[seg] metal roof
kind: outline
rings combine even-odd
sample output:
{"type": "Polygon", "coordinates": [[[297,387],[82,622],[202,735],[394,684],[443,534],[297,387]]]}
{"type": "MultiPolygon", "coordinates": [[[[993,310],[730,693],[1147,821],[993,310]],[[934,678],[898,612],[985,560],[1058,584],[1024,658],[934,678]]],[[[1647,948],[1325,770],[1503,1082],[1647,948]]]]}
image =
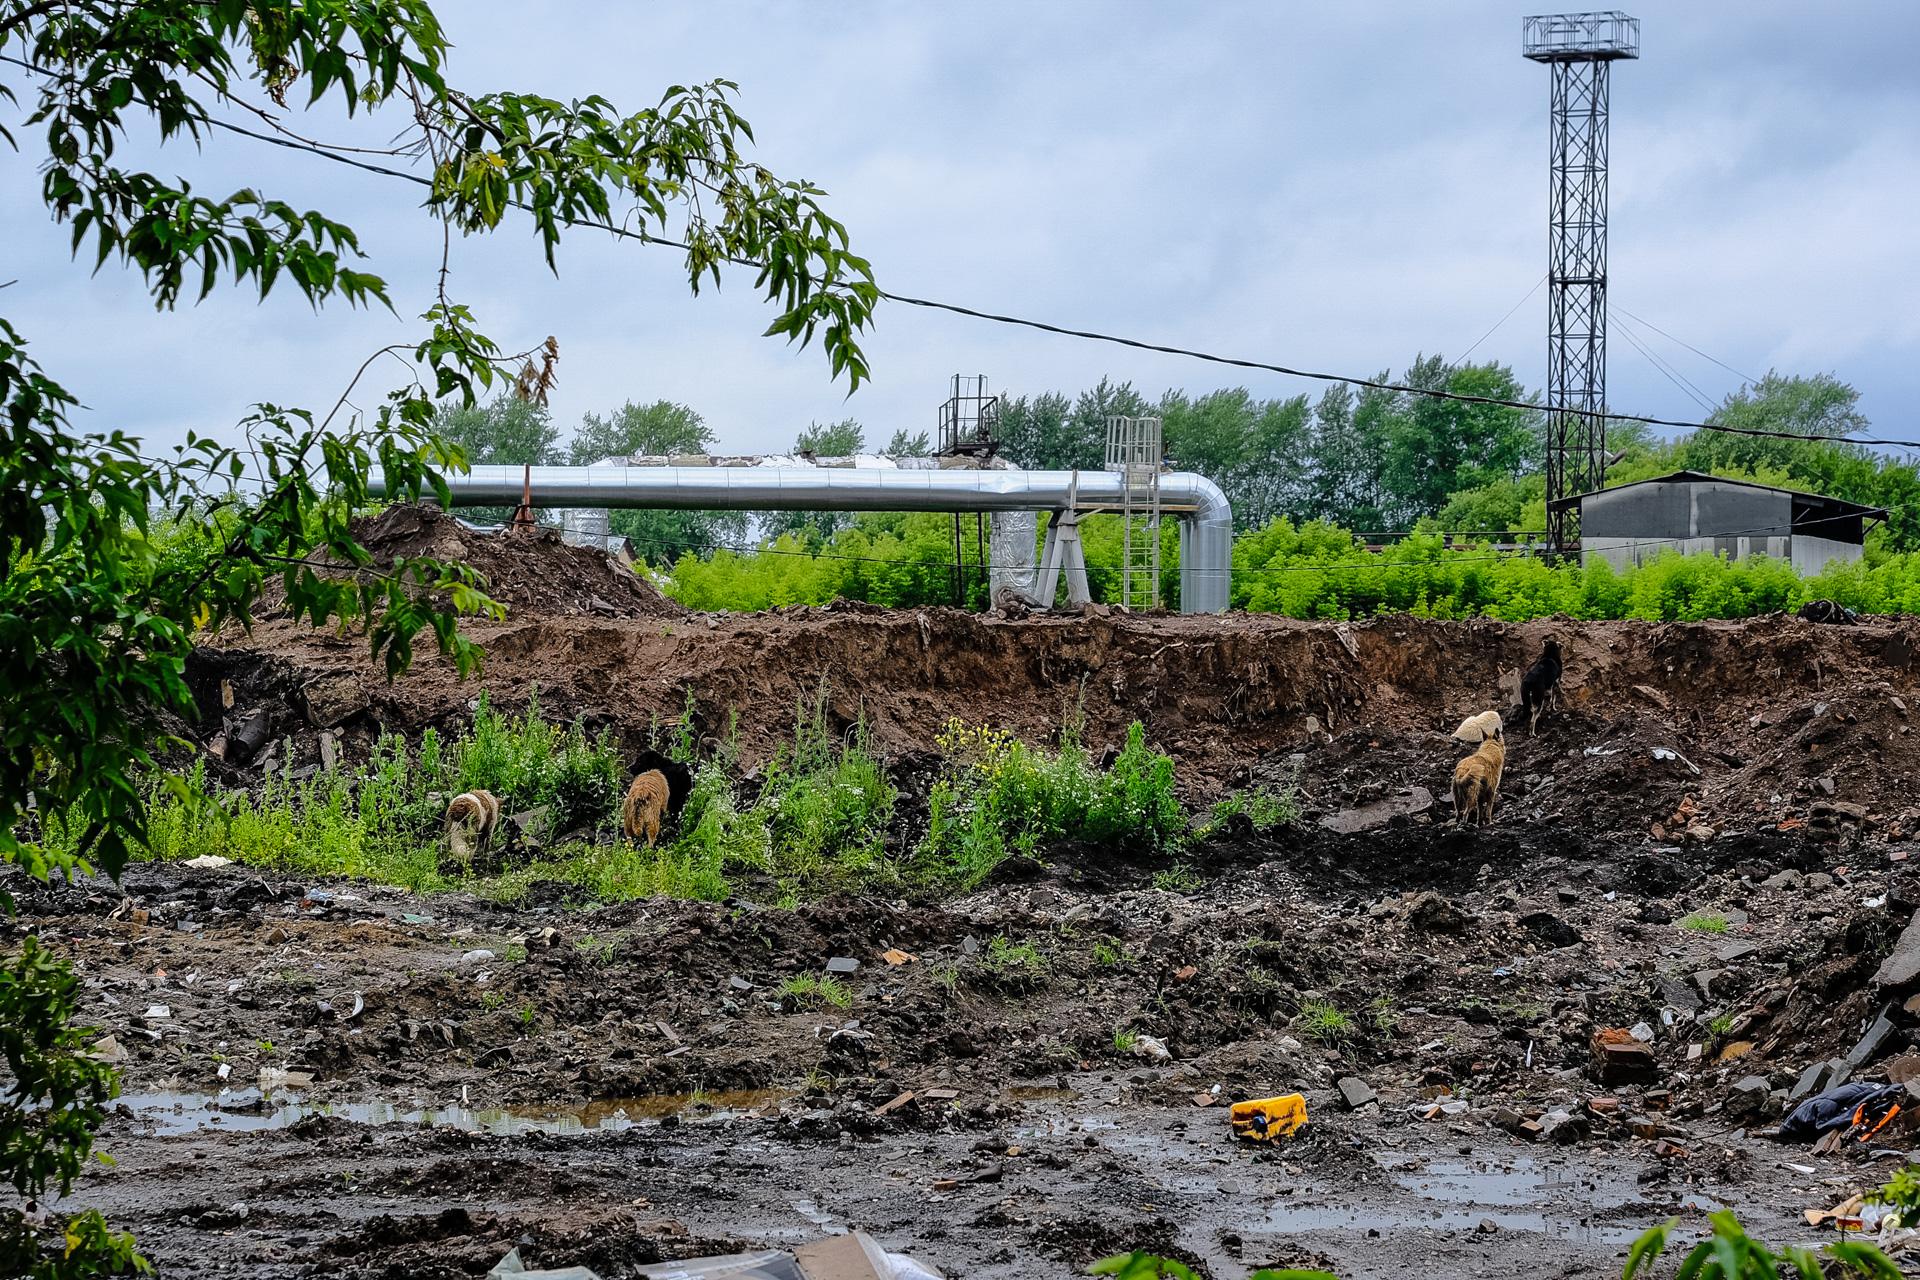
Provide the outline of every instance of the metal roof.
{"type": "MultiPolygon", "coordinates": [[[[1862,517],[1884,515],[1887,509],[1868,506],[1833,497],[1689,470],[1681,470],[1670,474],[1561,498],[1548,505],[1562,508],[1582,502],[1586,498],[1619,493],[1642,485],[1710,482],[1789,495],[1810,512],[1820,512],[1816,519],[1829,519],[1856,516],[1862,517]]],[[[1810,522],[1796,519],[1795,524],[1810,522]]]]}

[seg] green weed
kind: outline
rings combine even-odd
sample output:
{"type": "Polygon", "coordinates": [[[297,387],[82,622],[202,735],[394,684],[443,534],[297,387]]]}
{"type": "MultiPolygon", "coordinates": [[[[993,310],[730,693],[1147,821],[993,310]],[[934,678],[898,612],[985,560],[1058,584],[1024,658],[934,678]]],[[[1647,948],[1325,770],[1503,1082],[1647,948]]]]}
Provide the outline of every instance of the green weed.
{"type": "Polygon", "coordinates": [[[1152,878],[1153,887],[1163,891],[1183,894],[1195,892],[1205,884],[1204,878],[1196,869],[1183,862],[1177,862],[1172,865],[1155,872],[1152,878]]]}
{"type": "Polygon", "coordinates": [[[1708,1024],[1708,1031],[1715,1036],[1723,1036],[1730,1032],[1734,1023],[1734,1016],[1729,1013],[1721,1013],[1713,1017],[1708,1024]]]}
{"type": "Polygon", "coordinates": [[[1159,850],[1177,840],[1185,819],[1174,792],[1172,760],[1147,746],[1142,725],[1135,721],[1111,767],[1103,771],[1087,755],[1074,720],[1063,726],[1057,752],[1030,747],[1009,733],[982,726],[971,726],[952,718],[936,740],[946,762],[929,795],[929,829],[919,851],[937,873],[967,886],[976,885],[1010,855],[1034,856],[1046,846],[1071,835],[1092,843],[1159,850]]]}
{"type": "Polygon", "coordinates": [[[1137,1033],[1123,1027],[1115,1028],[1112,1041],[1112,1047],[1118,1053],[1126,1055],[1131,1053],[1138,1039],[1137,1033]]]}
{"type": "Polygon", "coordinates": [[[1092,951],[1092,958],[1095,964],[1104,967],[1115,967],[1123,963],[1127,957],[1121,943],[1105,938],[1095,940],[1092,951]]]}
{"type": "MultiPolygon", "coordinates": [[[[1817,1251],[1801,1246],[1789,1246],[1776,1250],[1746,1232],[1732,1211],[1722,1210],[1708,1214],[1712,1234],[1693,1246],[1674,1274],[1692,1280],[1776,1280],[1787,1275],[1816,1280],[1820,1277],[1861,1276],[1876,1280],[1899,1280],[1903,1273],[1900,1267],[1875,1246],[1862,1241],[1844,1240],[1817,1251]]],[[[1652,1268],[1664,1251],[1677,1219],[1644,1232],[1630,1248],[1622,1280],[1651,1275],[1652,1268]]]]}
{"type": "Polygon", "coordinates": [[[784,998],[791,998],[803,1008],[814,1009],[829,1007],[844,1009],[852,1006],[852,990],[834,975],[797,975],[783,981],[776,990],[784,998]]]}
{"type": "Polygon", "coordinates": [[[990,940],[983,962],[984,966],[998,976],[1005,977],[1037,979],[1045,976],[1050,966],[1049,958],[1030,940],[1015,943],[1002,934],[990,940]]]}
{"type": "Polygon", "coordinates": [[[1722,914],[1711,912],[1695,912],[1683,918],[1679,923],[1682,928],[1693,931],[1705,933],[1720,934],[1726,933],[1730,927],[1728,919],[1722,914]]]}
{"type": "Polygon", "coordinates": [[[1323,1044],[1340,1044],[1352,1038],[1355,1028],[1352,1018],[1329,1001],[1311,1000],[1302,1004],[1293,1025],[1305,1035],[1323,1044]]]}

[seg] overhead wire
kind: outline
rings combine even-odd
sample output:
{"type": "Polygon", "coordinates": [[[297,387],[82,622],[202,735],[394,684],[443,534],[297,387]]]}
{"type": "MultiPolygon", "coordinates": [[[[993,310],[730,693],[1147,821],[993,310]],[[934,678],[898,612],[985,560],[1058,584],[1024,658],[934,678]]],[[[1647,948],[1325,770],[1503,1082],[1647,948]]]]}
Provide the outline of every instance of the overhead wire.
{"type": "Polygon", "coordinates": [[[1526,293],[1490,328],[1458,357],[1459,361],[1463,362],[1510,319],[1529,300],[1536,294],[1549,277],[1543,273],[1526,293]]]}
{"type": "MultiPolygon", "coordinates": [[[[1302,368],[1274,362],[1230,356],[1047,322],[879,288],[876,296],[898,304],[939,311],[992,323],[1227,366],[1270,372],[1292,377],[1441,400],[1538,412],[1549,407],[1513,398],[1477,395],[1302,368]]],[[[1604,416],[1611,421],[1635,422],[1651,426],[1758,437],[1920,449],[1920,440],[1796,433],[1609,410],[1604,416]]],[[[335,163],[430,188],[432,181],[420,175],[331,150],[323,143],[266,133],[208,114],[201,123],[260,142],[321,157],[335,163]]],[[[670,237],[634,230],[603,219],[579,218],[572,224],[598,230],[616,237],[688,251],[692,246],[670,237]]],[[[62,78],[60,73],[2,53],[0,59],[47,77],[62,78]]],[[[762,264],[725,256],[732,265],[756,267],[762,264]]],[[[524,201],[508,201],[523,212],[534,212],[524,201]]]]}
{"type": "Polygon", "coordinates": [[[1606,313],[1616,321],[1618,330],[1631,346],[1670,383],[1701,407],[1706,413],[1711,414],[1714,407],[1704,393],[1664,360],[1620,317],[1609,307],[1606,313]]]}
{"type": "Polygon", "coordinates": [[[1641,317],[1616,304],[1609,304],[1621,313],[1712,363],[1742,379],[1749,384],[1758,383],[1760,379],[1737,369],[1641,317]]]}

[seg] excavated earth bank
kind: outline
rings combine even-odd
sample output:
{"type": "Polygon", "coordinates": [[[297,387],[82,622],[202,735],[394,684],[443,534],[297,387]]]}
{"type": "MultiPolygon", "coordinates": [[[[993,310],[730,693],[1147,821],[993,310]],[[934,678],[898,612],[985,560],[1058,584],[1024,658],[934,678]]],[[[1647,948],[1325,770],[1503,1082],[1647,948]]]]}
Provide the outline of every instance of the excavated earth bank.
{"type": "MultiPolygon", "coordinates": [[[[270,619],[197,655],[201,742],[255,711],[309,765],[324,733],[352,760],[380,733],[462,724],[478,692],[613,729],[632,749],[689,705],[710,744],[736,723],[743,764],[763,762],[822,683],[840,725],[863,716],[913,802],[935,733],[954,715],[1045,741],[1077,707],[1094,748],[1117,744],[1134,718],[1177,760],[1180,790],[1196,808],[1235,789],[1299,779],[1303,819],[1269,836],[1235,828],[1190,852],[1183,876],[1079,844],[1014,866],[959,900],[584,904],[556,885],[513,905],[223,869],[136,865],[122,881],[46,887],[9,875],[15,919],[73,956],[86,980],[85,1015],[120,1045],[126,1095],[102,1142],[118,1163],[89,1174],[75,1200],[108,1208],[170,1275],[477,1277],[517,1243],[531,1265],[586,1264],[613,1278],[648,1263],[862,1227],[958,1277],[1067,1276],[1108,1252],[1153,1246],[1224,1278],[1276,1263],[1326,1265],[1343,1275],[1616,1274],[1633,1233],[1676,1215],[1688,1234],[1725,1203],[1775,1241],[1816,1239],[1799,1215],[1882,1179],[1911,1142],[1898,1123],[1856,1149],[1820,1155],[1763,1138],[1807,1069],[1839,1057],[1856,1079],[1904,1075],[1920,1018],[1874,976],[1920,901],[1909,853],[1919,823],[1913,622],[1441,623],[1403,617],[1339,625],[1256,617],[1004,617],[844,606],[734,616],[689,614],[601,558],[551,541],[481,539],[435,516],[398,512],[378,532],[386,553],[467,556],[513,607],[506,620],[468,628],[489,654],[483,675],[463,682],[435,659],[392,685],[374,674],[361,641],[270,619]],[[1499,822],[1482,833],[1443,822],[1458,719],[1511,701],[1519,670],[1551,635],[1566,651],[1565,705],[1531,734],[1514,725],[1499,822]],[[1294,1144],[1261,1150],[1228,1138],[1225,1101],[1304,1089],[1313,1121],[1294,1144]],[[1628,1083],[1595,1078],[1594,1029],[1652,1027],[1654,1070],[1628,1083]],[[850,1008],[801,1009],[775,989],[839,956],[860,960],[850,1008]],[[993,962],[998,937],[1045,954],[1037,974],[993,962]],[[1166,1061],[1121,1052],[1121,1032],[1158,1038],[1166,1061]],[[1350,1021],[1318,1036],[1303,1012],[1326,1004],[1350,1021]]],[[[227,785],[257,783],[259,769],[213,762],[227,785]]]]}

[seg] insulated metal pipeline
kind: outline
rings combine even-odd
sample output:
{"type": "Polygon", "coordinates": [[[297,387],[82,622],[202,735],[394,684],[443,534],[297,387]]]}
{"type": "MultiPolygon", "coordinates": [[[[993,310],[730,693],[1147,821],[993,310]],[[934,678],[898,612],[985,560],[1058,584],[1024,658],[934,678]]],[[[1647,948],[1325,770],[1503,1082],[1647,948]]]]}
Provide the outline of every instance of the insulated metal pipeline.
{"type": "MultiPolygon", "coordinates": [[[[517,505],[528,482],[535,507],[766,510],[921,511],[950,512],[1052,510],[1118,510],[1123,497],[1121,475],[1102,471],[835,468],[806,466],[690,467],[597,465],[531,467],[483,465],[447,478],[454,506],[517,505]]],[[[1159,476],[1160,507],[1179,520],[1182,613],[1221,613],[1228,607],[1232,533],[1231,505],[1214,482],[1196,473],[1176,472],[1159,476]]],[[[377,497],[385,492],[378,479],[370,488],[377,497]]]]}

